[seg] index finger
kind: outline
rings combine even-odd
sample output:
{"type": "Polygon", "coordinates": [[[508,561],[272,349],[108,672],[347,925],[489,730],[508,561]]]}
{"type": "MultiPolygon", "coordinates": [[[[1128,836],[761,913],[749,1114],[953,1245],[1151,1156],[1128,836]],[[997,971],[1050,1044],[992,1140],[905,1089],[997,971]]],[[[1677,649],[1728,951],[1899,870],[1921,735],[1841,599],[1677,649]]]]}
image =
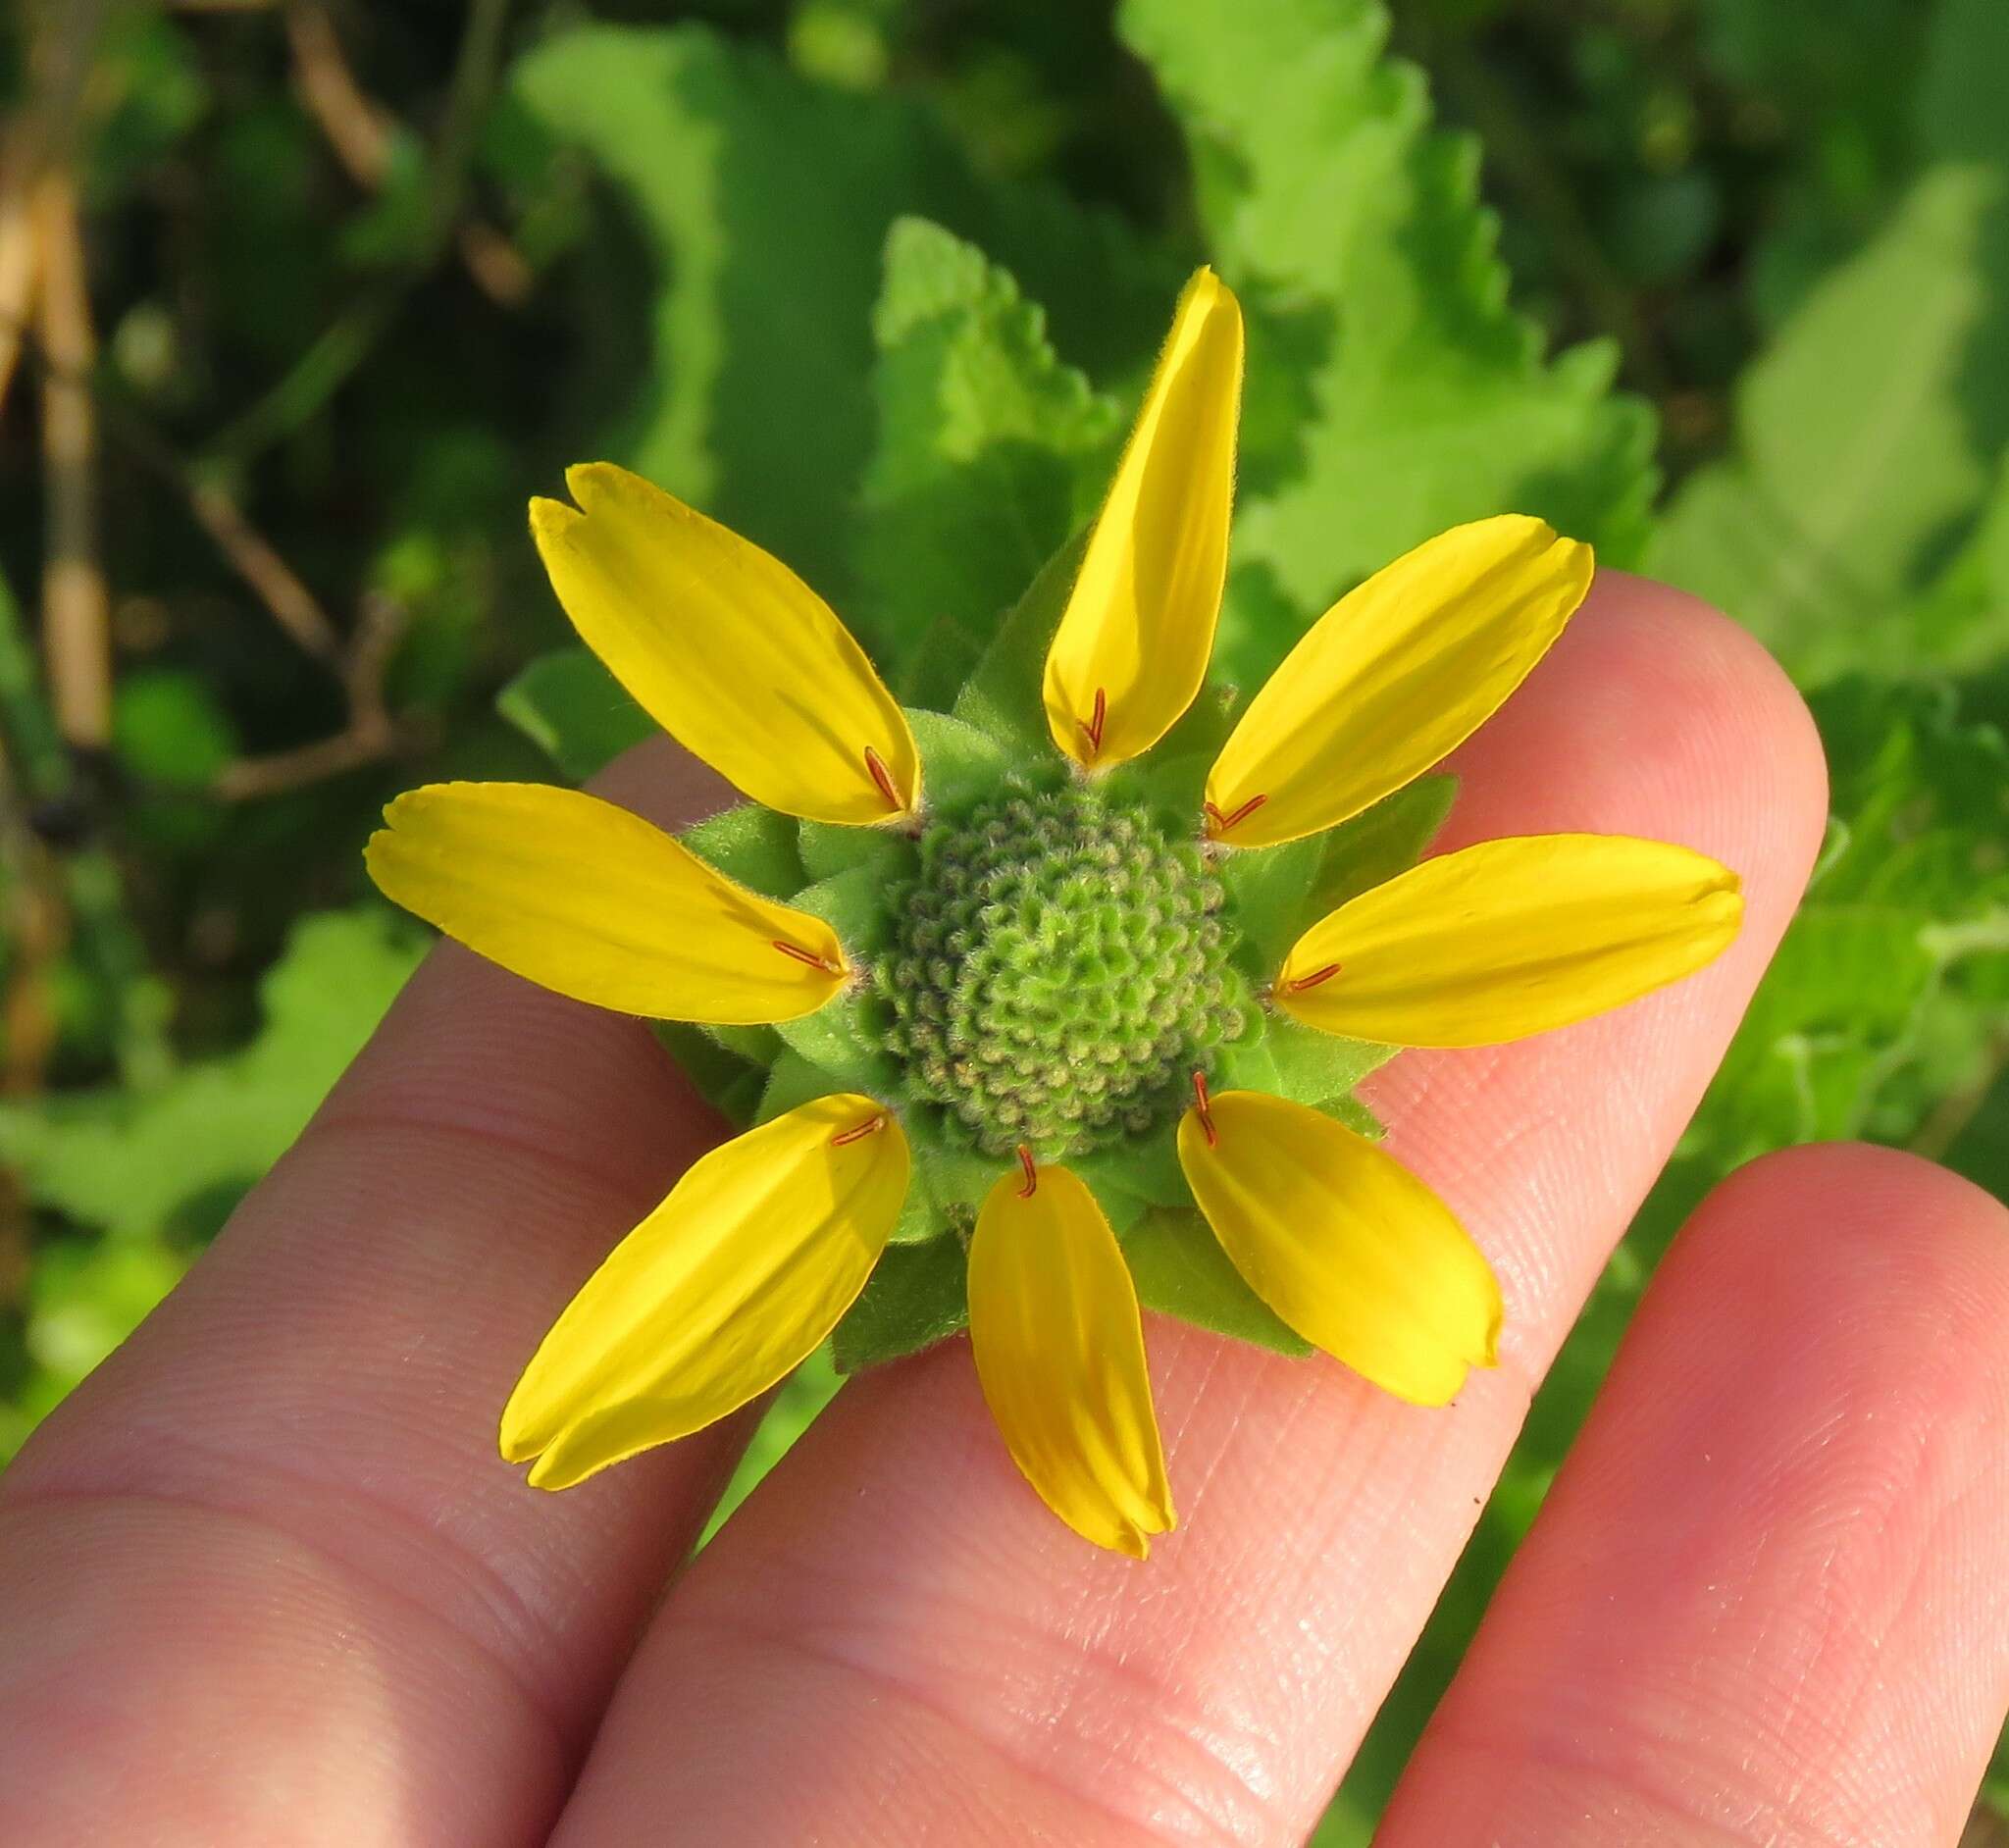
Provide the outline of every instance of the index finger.
{"type": "MultiPolygon", "coordinates": [[[[714,1137],[714,1124],[642,1024],[555,998],[446,944],[436,950],[309,1129],[173,1297],[38,1432],[0,1487],[0,1840],[123,1840],[200,1843],[295,1839],[303,1806],[326,1840],[478,1843],[541,1840],[634,1632],[729,1467],[742,1428],[730,1423],[565,1497],[534,1494],[495,1456],[496,1421],[508,1388],[562,1299],[714,1137]],[[258,1774],[219,1769],[226,1749],[258,1774]]],[[[724,787],[668,744],[636,752],[604,787],[668,825],[717,806],[724,787]]]]}

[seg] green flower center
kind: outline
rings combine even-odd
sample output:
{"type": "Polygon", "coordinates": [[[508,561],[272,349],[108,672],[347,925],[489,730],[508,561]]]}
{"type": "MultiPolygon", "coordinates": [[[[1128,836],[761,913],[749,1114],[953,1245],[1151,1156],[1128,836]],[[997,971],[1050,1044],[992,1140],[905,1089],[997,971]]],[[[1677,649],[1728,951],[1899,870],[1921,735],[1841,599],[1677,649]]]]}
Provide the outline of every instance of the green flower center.
{"type": "Polygon", "coordinates": [[[874,977],[890,1015],[886,1043],[906,1067],[915,1097],[934,1104],[986,1155],[1008,1155],[1022,1143],[1045,1160],[1080,1154],[1149,1131],[1184,1106],[1194,1068],[1210,1068],[1211,1049],[1241,1033],[1249,997],[1228,960],[1221,889],[1194,842],[1171,839],[1146,809],[1071,785],[1060,790],[1008,792],[934,823],[922,839],[920,875],[893,898],[896,939],[874,977]]]}

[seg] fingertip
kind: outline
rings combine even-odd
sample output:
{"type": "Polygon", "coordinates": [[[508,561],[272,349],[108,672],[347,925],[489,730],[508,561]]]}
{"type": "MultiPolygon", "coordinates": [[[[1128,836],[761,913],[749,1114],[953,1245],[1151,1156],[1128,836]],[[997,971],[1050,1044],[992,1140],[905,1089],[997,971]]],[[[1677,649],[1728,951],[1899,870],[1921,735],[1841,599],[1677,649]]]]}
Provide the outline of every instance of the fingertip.
{"type": "Polygon", "coordinates": [[[2009,1345],[1999,1338],[2009,1319],[2009,1207],[1971,1182],[1923,1157],[1898,1150],[1852,1142],[1803,1146],[1761,1156],[1728,1178],[1703,1204],[1675,1246],[1682,1265],[1714,1299],[1773,1305],[1786,1331],[1804,1324],[1808,1340],[1886,1353],[1896,1367],[1921,1372],[1947,1367],[1971,1381],[2009,1384],[2009,1345]]]}
{"type": "Polygon", "coordinates": [[[668,736],[655,736],[626,750],[592,782],[591,790],[671,832],[681,831],[734,804],[740,797],[733,786],[668,736]]]}
{"type": "Polygon", "coordinates": [[[1811,863],[1828,813],[1829,788],[1825,748],[1807,701],[1777,660],[1750,630],[1699,595],[1623,571],[1600,574],[1598,599],[1609,616],[1637,627],[1637,643],[1654,652],[1654,671],[1664,682],[1669,709],[1691,716],[1697,746],[1723,745],[1736,752],[1727,761],[1753,779],[1766,775],[1785,812],[1798,821],[1806,859],[1811,863]]]}
{"type": "Polygon", "coordinates": [[[1655,1276],[1603,1391],[1400,1788],[1383,1830],[1391,1844],[1463,1839],[1479,1820],[1502,1842],[1562,1842],[1593,1810],[1614,1839],[1685,1838],[1707,1819],[1734,1816],[1767,1839],[1951,1840],[2001,1721],[2009,1477],[2000,1436],[2009,1400],[2009,1211],[1978,1188],[1917,1156],[1854,1143],[1785,1150],[1752,1162],[1703,1202],[1655,1276]]]}

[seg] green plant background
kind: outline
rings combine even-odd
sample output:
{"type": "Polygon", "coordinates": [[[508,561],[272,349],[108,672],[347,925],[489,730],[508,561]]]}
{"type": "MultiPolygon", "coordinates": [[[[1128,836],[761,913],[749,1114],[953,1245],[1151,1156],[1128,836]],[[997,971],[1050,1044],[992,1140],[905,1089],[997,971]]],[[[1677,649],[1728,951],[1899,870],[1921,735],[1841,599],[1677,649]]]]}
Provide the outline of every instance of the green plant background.
{"type": "MultiPolygon", "coordinates": [[[[915,699],[937,697],[1097,496],[1181,276],[1211,260],[1248,305],[1252,368],[1223,663],[1252,682],[1337,591],[1451,521],[1519,507],[1724,604],[1777,650],[1812,698],[1833,766],[1833,825],[1812,892],[1716,1084],[1564,1353],[1466,1558],[1319,1839],[1362,1841],[1581,1416],[1658,1253],[1707,1186],[1766,1148],[1849,1134],[1918,1148],[2004,1194],[2009,1184],[2009,9],[1993,0],[1418,0],[1390,12],[1373,0],[716,0],[689,8],[553,0],[332,7],[44,6],[0,38],[0,90],[17,116],[59,110],[77,177],[97,357],[99,543],[115,655],[108,745],[65,745],[34,630],[48,500],[33,345],[0,410],[0,1455],[141,1317],[304,1120],[420,953],[420,935],[368,893],[357,849],[386,796],[438,775],[581,776],[642,728],[567,635],[524,539],[523,502],[588,454],[627,461],[781,553],[844,609],[915,699]],[[248,520],[324,615],[333,648],[301,647],[196,514],[223,504],[248,520]],[[330,25],[380,153],[359,175],[299,81],[298,13],[330,25]],[[74,38],[88,79],[53,100],[37,31],[74,38]]],[[[782,1393],[735,1487],[770,1464],[835,1388],[820,1360],[782,1393]]],[[[2009,1819],[2009,1759],[1985,1800],[2009,1819]]]]}

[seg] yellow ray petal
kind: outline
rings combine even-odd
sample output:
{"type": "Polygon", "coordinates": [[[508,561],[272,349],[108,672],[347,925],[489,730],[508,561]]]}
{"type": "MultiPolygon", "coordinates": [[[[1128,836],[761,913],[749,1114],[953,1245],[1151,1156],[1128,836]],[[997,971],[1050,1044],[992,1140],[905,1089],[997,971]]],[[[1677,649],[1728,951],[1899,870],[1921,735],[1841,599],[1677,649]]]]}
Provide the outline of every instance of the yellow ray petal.
{"type": "Polygon", "coordinates": [[[1521,1038],[1597,1014],[1686,976],[1713,960],[1735,937],[1743,911],[1737,876],[1712,858],[1674,845],[1624,837],[1576,834],[1497,839],[1429,860],[1341,905],[1299,939],[1273,985],[1276,1004],[1308,1025],[1351,1037],[1410,1047],[1472,1047],[1521,1038]]]}
{"type": "Polygon", "coordinates": [[[1200,1206],[1230,1259],[1256,1294],[1300,1335],[1390,1393],[1414,1403],[1438,1406],[1457,1394],[1470,1365],[1495,1365],[1503,1309],[1498,1286],[1484,1258],[1437,1195],[1373,1144],[1314,1109],[1266,1094],[1233,1090],[1188,1111],[1177,1132],[1180,1161],[1200,1206]]]}
{"type": "Polygon", "coordinates": [[[708,1153],[687,1172],[662,1204],[620,1243],[559,1316],[514,1389],[500,1421],[499,1450],[509,1463],[538,1459],[529,1481],[541,1488],[564,1488],[643,1449],[687,1435],[739,1409],[781,1379],[826,1338],[861,1290],[901,1209],[909,1178],[908,1144],[894,1117],[870,1098],[845,1093],[808,1103],[708,1153]]]}
{"type": "Polygon", "coordinates": [[[1396,560],[1345,596],[1306,634],[1251,703],[1211,771],[1206,795],[1211,833],[1238,847],[1287,842],[1338,824],[1416,778],[1467,738],[1498,708],[1553,643],[1588,590],[1593,570],[1592,550],[1530,517],[1501,516],[1453,529],[1396,560]]]}
{"type": "Polygon", "coordinates": [[[396,797],[366,849],[367,869],[386,896],[501,966],[563,995],[621,1011],[664,1019],[739,1024],[779,1022],[810,1013],[837,995],[850,978],[838,938],[823,920],[760,897],[731,882],[663,832],[623,808],[580,792],[524,783],[456,783],[424,787],[396,797]]]}
{"type": "Polygon", "coordinates": [[[1200,270],[1187,284],[1139,416],[1089,542],[1045,666],[1044,696],[1052,736],[1062,753],[1087,766],[1108,766],[1144,752],[1180,718],[1206,678],[1226,569],[1244,344],[1238,301],[1210,270],[1200,270]]]}
{"type": "Polygon", "coordinates": [[[825,602],[778,560],[641,478],[609,463],[569,469],[566,480],[579,508],[544,498],[531,502],[531,527],[557,596],[583,639],[656,722],[753,799],[779,811],[821,821],[863,825],[896,820],[917,809],[921,764],[904,717],[858,645],[825,602]]]}
{"type": "Polygon", "coordinates": [[[982,1390],[1015,1463],[1049,1507],[1084,1539],[1140,1559],[1148,1554],[1148,1535],[1170,1530],[1174,1517],[1151,1395],[1136,1293],[1117,1242],[1087,1186],[1067,1169],[1045,1165],[1034,1173],[1030,1196],[1016,1173],[999,1181],[981,1209],[967,1259],[970,1334],[982,1390]]]}

